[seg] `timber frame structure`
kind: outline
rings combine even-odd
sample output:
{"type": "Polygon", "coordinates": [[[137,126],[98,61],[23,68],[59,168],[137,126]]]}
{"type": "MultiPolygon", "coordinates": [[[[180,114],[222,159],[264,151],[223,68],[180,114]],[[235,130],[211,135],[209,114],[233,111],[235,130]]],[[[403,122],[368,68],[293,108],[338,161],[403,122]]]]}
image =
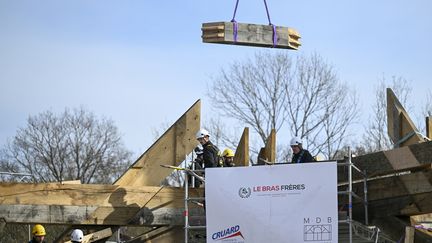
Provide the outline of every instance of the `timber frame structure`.
{"type": "MultiPolygon", "coordinates": [[[[184,189],[164,186],[162,182],[171,172],[159,165],[167,165],[178,166],[196,146],[195,133],[200,127],[200,116],[201,102],[198,100],[112,185],[40,183],[36,184],[22,183],[0,183],[0,221],[2,225],[9,223],[32,224],[36,223],[78,226],[95,229],[94,233],[86,238],[87,242],[101,242],[109,237],[122,226],[150,227],[144,233],[126,242],[181,242],[184,237],[183,233],[184,219],[184,189]]],[[[396,123],[400,129],[389,129],[389,135],[401,145],[391,150],[378,152],[352,158],[353,163],[367,174],[369,224],[377,226],[395,241],[400,240],[405,234],[405,242],[431,242],[431,232],[416,226],[431,220],[432,208],[432,142],[424,140],[410,120],[408,115],[390,89],[387,93],[389,126],[394,127],[396,123]],[[400,143],[401,139],[413,133],[409,138],[400,143]]],[[[249,129],[245,128],[236,151],[234,160],[237,165],[249,166],[249,129]]],[[[276,132],[272,131],[264,148],[260,151],[259,160],[275,163],[276,149],[276,132]]],[[[365,222],[364,205],[353,203],[353,219],[359,222],[365,222]]],[[[204,212],[202,207],[190,205],[189,215],[203,221],[204,212]]],[[[353,191],[360,196],[364,196],[363,184],[359,177],[353,177],[353,191]]],[[[338,182],[341,189],[347,184],[347,173],[343,170],[338,170],[338,182]]],[[[202,188],[190,188],[188,192],[190,197],[203,197],[202,188]]],[[[348,204],[346,198],[340,197],[339,204],[341,208],[348,204]]],[[[64,242],[61,238],[56,242],[64,242]]],[[[430,129],[426,135],[430,136],[430,129]]],[[[432,127],[429,122],[427,127],[432,127]]]]}

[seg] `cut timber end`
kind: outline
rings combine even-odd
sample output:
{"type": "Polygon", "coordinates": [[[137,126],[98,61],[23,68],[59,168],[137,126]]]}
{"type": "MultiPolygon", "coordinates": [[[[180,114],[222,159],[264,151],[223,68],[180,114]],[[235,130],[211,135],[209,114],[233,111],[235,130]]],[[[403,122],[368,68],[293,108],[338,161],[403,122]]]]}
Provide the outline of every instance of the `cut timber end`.
{"type": "Polygon", "coordinates": [[[394,93],[391,88],[387,88],[386,92],[387,98],[387,126],[388,134],[395,146],[396,147],[400,147],[418,143],[424,141],[422,137],[419,134],[418,130],[411,119],[406,111],[394,93]]]}
{"type": "Polygon", "coordinates": [[[210,43],[227,44],[276,48],[297,50],[301,45],[299,39],[301,38],[299,33],[294,29],[280,26],[276,26],[276,30],[277,40],[275,46],[273,42],[273,26],[267,25],[261,25],[242,23],[237,23],[237,39],[234,41],[234,23],[230,22],[214,22],[210,23],[203,23],[201,28],[202,32],[202,41],[205,43],[210,43]]]}
{"type": "Polygon", "coordinates": [[[236,150],[234,158],[234,164],[236,164],[236,166],[249,166],[249,128],[247,127],[245,127],[239,143],[236,150]]]}
{"type": "Polygon", "coordinates": [[[190,153],[196,146],[197,142],[195,138],[195,132],[200,129],[201,101],[199,99],[148,149],[145,153],[141,155],[138,159],[115,183],[115,185],[142,186],[159,186],[164,179],[169,175],[170,171],[160,167],[160,165],[168,163],[171,165],[175,166],[179,164],[185,159],[185,155],[190,153]]]}

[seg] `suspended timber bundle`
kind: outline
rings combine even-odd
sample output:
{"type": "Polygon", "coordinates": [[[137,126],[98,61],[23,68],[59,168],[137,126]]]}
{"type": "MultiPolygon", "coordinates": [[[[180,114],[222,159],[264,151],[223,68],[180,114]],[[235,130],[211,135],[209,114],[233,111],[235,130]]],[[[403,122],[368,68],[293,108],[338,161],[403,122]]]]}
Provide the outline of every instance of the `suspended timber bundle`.
{"type": "Polygon", "coordinates": [[[297,50],[301,44],[299,40],[301,38],[298,32],[294,29],[286,27],[270,25],[260,25],[244,23],[230,22],[214,22],[210,23],[202,23],[202,41],[205,43],[210,43],[229,44],[250,46],[279,48],[297,50]]]}

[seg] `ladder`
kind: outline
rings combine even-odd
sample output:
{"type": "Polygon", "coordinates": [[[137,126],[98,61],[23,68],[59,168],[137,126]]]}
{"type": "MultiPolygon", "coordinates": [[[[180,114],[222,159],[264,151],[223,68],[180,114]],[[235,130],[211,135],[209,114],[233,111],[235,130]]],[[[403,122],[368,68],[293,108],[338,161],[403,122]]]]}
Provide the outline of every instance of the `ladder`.
{"type": "Polygon", "coordinates": [[[172,169],[179,171],[183,171],[185,176],[183,185],[185,194],[184,195],[184,220],[185,224],[184,229],[184,242],[187,243],[189,242],[189,230],[200,229],[206,229],[205,225],[200,226],[198,225],[189,225],[189,203],[196,203],[200,201],[205,201],[205,197],[189,197],[189,177],[191,177],[191,186],[194,188],[196,184],[196,179],[204,184],[205,180],[203,176],[198,175],[197,173],[203,173],[205,170],[195,170],[195,162],[192,158],[192,167],[193,168],[189,169],[187,163],[187,156],[185,156],[185,162],[183,167],[174,166],[170,165],[161,165],[161,167],[172,169]]]}
{"type": "MultiPolygon", "coordinates": [[[[191,178],[191,185],[194,189],[195,188],[196,182],[196,180],[198,180],[204,184],[206,182],[205,181],[204,177],[198,175],[197,173],[201,173],[205,171],[203,170],[196,170],[195,167],[195,163],[196,163],[193,159],[192,164],[192,169],[190,169],[184,168],[185,175],[184,186],[185,197],[184,201],[185,207],[184,213],[185,221],[184,231],[185,243],[189,243],[189,232],[190,230],[201,229],[206,229],[205,225],[200,226],[198,225],[193,225],[193,226],[189,224],[189,203],[199,201],[205,201],[205,197],[189,197],[189,175],[191,178]]],[[[186,164],[185,162],[185,166],[186,168],[186,164]]]]}

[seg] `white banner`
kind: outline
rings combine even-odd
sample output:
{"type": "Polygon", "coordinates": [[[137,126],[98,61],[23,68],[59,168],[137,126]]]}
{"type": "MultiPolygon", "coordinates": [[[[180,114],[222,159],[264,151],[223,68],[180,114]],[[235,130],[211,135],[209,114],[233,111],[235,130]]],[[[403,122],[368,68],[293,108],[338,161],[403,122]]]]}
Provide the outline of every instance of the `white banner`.
{"type": "Polygon", "coordinates": [[[206,203],[207,243],[213,242],[250,243],[294,243],[307,242],[311,243],[320,242],[330,243],[338,242],[337,185],[337,167],[336,162],[323,162],[319,163],[289,164],[267,166],[216,168],[206,169],[206,181],[205,185],[206,203]]]}

